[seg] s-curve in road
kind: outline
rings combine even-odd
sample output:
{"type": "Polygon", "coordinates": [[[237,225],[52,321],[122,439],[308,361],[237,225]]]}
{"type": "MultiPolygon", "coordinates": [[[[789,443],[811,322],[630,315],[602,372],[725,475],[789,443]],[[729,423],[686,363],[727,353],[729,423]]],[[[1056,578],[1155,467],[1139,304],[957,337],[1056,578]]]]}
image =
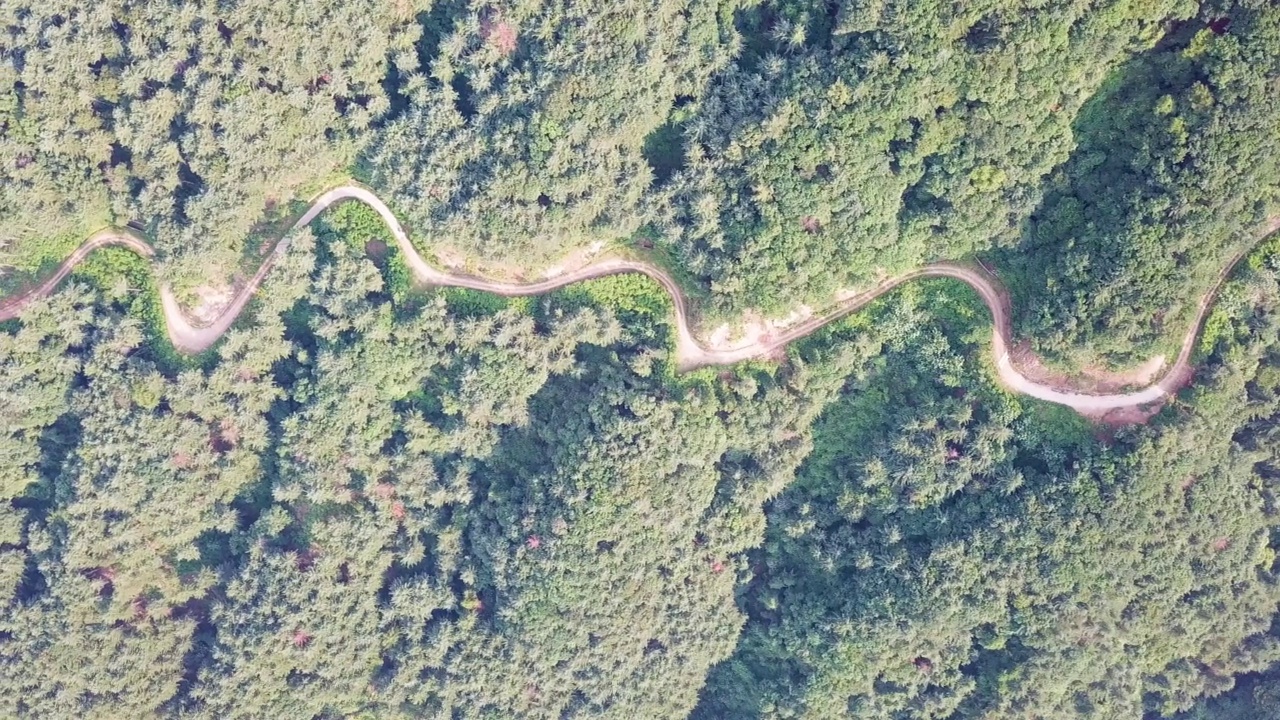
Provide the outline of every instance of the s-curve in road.
{"type": "MultiPolygon", "coordinates": [[[[1122,408],[1143,408],[1162,402],[1190,378],[1190,361],[1201,326],[1221,285],[1247,253],[1240,252],[1223,268],[1213,286],[1201,297],[1196,315],[1184,337],[1178,357],[1159,380],[1142,389],[1120,394],[1093,394],[1068,387],[1054,387],[1031,380],[1015,366],[1009,351],[1012,333],[1008,297],[992,275],[959,263],[934,263],[896,276],[836,304],[829,311],[805,320],[768,339],[759,339],[731,349],[711,349],[698,342],[691,330],[686,296],[671,275],[654,263],[618,258],[606,258],[554,278],[530,283],[505,282],[459,273],[442,271],[425,261],[394,214],[375,193],[357,185],[339,185],[319,195],[292,227],[277,242],[270,255],[213,322],[199,327],[189,322],[170,286],[158,285],[168,336],[176,349],[187,354],[206,350],[228,331],[279,258],[288,251],[292,232],[304,227],[334,204],[346,201],[360,201],[376,211],[389,229],[406,263],[418,281],[425,285],[467,288],[511,297],[543,294],[583,280],[628,273],[640,273],[657,281],[672,298],[675,314],[677,367],[684,370],[713,365],[725,365],[768,355],[834,321],[852,313],[904,283],[921,278],[948,277],[973,287],[993,316],[992,348],[998,377],[1011,391],[1069,407],[1090,416],[1122,408]]],[[[156,254],[148,243],[132,231],[111,228],[93,234],[38,285],[0,304],[0,320],[16,318],[32,300],[48,295],[82,261],[100,247],[121,246],[152,260],[156,254]]],[[[1280,218],[1273,218],[1260,232],[1259,240],[1280,229],[1280,218]]]]}

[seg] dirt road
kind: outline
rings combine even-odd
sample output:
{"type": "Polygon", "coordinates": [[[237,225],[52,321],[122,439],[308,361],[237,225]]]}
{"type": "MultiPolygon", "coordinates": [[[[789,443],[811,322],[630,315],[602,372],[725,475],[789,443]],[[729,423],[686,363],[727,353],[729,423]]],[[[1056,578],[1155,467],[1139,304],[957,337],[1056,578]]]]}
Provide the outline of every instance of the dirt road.
{"type": "MultiPolygon", "coordinates": [[[[210,348],[230,327],[277,261],[288,249],[291,232],[306,226],[333,204],[353,200],[365,203],[383,218],[411,272],[425,285],[468,288],[508,296],[540,295],[583,280],[627,273],[641,273],[657,281],[674,300],[677,364],[682,371],[709,365],[725,365],[770,354],[836,320],[854,312],[906,282],[920,278],[944,277],[962,281],[977,292],[993,315],[993,354],[999,379],[1012,391],[1070,407],[1091,417],[1120,408],[1145,408],[1162,402],[1191,378],[1190,361],[1200,329],[1219,288],[1245,254],[1240,252],[1220,273],[1216,283],[1201,299],[1196,316],[1184,339],[1177,359],[1157,382],[1130,393],[1098,395],[1052,387],[1030,380],[1014,366],[1009,351],[1012,334],[1008,297],[996,279],[979,268],[955,263],[936,263],[899,275],[838,303],[829,311],[807,319],[766,340],[759,340],[729,350],[709,349],[698,342],[691,331],[686,297],[673,278],[659,267],[645,262],[610,257],[554,278],[532,283],[509,283],[439,270],[426,262],[412,244],[402,225],[382,200],[366,188],[345,184],[319,195],[220,315],[208,325],[197,327],[188,321],[170,287],[161,284],[160,294],[169,337],[176,349],[190,354],[210,348]]],[[[54,273],[34,288],[0,303],[0,321],[16,317],[31,300],[49,294],[84,258],[100,247],[119,244],[149,259],[155,255],[152,247],[131,232],[111,228],[95,234],[62,262],[54,273]]],[[[1280,218],[1273,218],[1259,237],[1264,237],[1280,229],[1280,218]]]]}

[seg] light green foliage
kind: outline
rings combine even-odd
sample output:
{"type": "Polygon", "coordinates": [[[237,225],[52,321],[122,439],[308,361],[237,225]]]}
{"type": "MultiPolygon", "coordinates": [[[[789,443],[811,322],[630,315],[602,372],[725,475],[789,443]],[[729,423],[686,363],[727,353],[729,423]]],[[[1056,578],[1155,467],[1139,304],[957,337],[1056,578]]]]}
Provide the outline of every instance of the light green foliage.
{"type": "Polygon", "coordinates": [[[652,323],[660,323],[670,320],[673,310],[670,298],[656,281],[639,274],[629,274],[602,278],[574,285],[561,291],[560,295],[571,302],[579,298],[591,303],[607,305],[628,316],[640,318],[652,323]]]}
{"type": "Polygon", "coordinates": [[[492,294],[463,288],[444,288],[441,293],[445,298],[451,312],[464,316],[476,316],[492,314],[515,307],[519,310],[520,298],[506,298],[492,294]]]}
{"type": "Polygon", "coordinates": [[[373,259],[383,277],[383,289],[399,304],[412,308],[420,298],[412,272],[406,264],[399,248],[381,217],[367,205],[357,202],[346,202],[332,208],[316,221],[316,232],[323,241],[320,248],[323,253],[333,243],[342,243],[357,254],[364,254],[373,259]]]}
{"type": "Polygon", "coordinates": [[[38,240],[19,242],[11,240],[0,240],[0,292],[11,293],[21,290],[27,282],[43,277],[76,248],[93,228],[87,227],[63,233],[53,237],[42,237],[38,240]]]}

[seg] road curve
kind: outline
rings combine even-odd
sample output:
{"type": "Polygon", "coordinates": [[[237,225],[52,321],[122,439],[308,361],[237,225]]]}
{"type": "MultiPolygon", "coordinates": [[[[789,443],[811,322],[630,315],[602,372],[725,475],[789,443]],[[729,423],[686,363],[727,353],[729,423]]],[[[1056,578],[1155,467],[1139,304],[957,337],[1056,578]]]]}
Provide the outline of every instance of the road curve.
{"type": "MultiPolygon", "coordinates": [[[[1189,380],[1191,358],[1199,331],[1217,291],[1246,253],[1238,253],[1219,275],[1213,286],[1202,296],[1197,313],[1184,338],[1178,357],[1161,379],[1140,390],[1119,394],[1094,394],[1064,391],[1030,380],[1014,366],[1008,350],[1012,335],[1009,301],[996,278],[973,267],[955,263],[935,263],[901,274],[840,302],[825,313],[804,320],[769,339],[726,350],[706,348],[697,341],[690,330],[686,297],[673,278],[660,267],[640,261],[610,257],[554,278],[530,283],[505,283],[459,273],[444,272],[427,263],[412,244],[402,225],[382,200],[367,188],[343,184],[319,195],[219,316],[208,325],[194,326],[187,319],[169,285],[161,284],[159,290],[168,335],[176,350],[190,354],[208,349],[230,328],[276,262],[288,249],[292,232],[306,226],[329,207],[342,201],[358,200],[376,211],[385,222],[409,268],[422,284],[466,288],[508,296],[540,295],[583,280],[627,273],[640,273],[657,281],[672,298],[675,311],[676,361],[681,371],[711,365],[725,365],[770,354],[836,320],[850,314],[905,283],[919,278],[942,277],[956,279],[974,288],[990,311],[994,320],[992,347],[999,378],[1010,390],[1095,416],[1119,408],[1144,408],[1163,401],[1189,380]]],[[[0,321],[16,318],[31,300],[48,295],[77,265],[98,248],[114,245],[124,247],[146,258],[154,258],[154,250],[134,232],[108,228],[91,236],[62,262],[50,276],[35,287],[0,303],[0,321]]],[[[1280,229],[1280,218],[1275,218],[1263,229],[1262,238],[1280,229]]]]}

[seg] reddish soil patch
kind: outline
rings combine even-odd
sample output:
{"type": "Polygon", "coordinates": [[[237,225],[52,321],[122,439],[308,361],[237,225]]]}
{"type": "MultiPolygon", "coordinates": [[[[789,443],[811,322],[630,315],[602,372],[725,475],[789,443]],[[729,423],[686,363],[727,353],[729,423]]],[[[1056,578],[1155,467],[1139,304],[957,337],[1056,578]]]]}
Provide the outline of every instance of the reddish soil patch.
{"type": "Polygon", "coordinates": [[[518,44],[518,35],[514,26],[502,19],[501,14],[495,13],[490,17],[484,19],[481,24],[481,34],[487,43],[505,57],[514,53],[518,44]]]}
{"type": "Polygon", "coordinates": [[[365,253],[370,259],[376,262],[382,262],[386,258],[389,248],[385,242],[378,240],[370,240],[365,245],[365,253]]]}
{"type": "Polygon", "coordinates": [[[1110,431],[1122,427],[1141,424],[1146,422],[1163,408],[1163,403],[1151,403],[1143,406],[1131,406],[1112,409],[1100,414],[1081,412],[1084,416],[1100,425],[1105,439],[1111,439],[1110,431]]]}
{"type": "Polygon", "coordinates": [[[1195,374],[1195,368],[1189,365],[1185,365],[1176,369],[1172,372],[1162,381],[1162,385],[1168,393],[1173,394],[1190,384],[1195,374]]]}

